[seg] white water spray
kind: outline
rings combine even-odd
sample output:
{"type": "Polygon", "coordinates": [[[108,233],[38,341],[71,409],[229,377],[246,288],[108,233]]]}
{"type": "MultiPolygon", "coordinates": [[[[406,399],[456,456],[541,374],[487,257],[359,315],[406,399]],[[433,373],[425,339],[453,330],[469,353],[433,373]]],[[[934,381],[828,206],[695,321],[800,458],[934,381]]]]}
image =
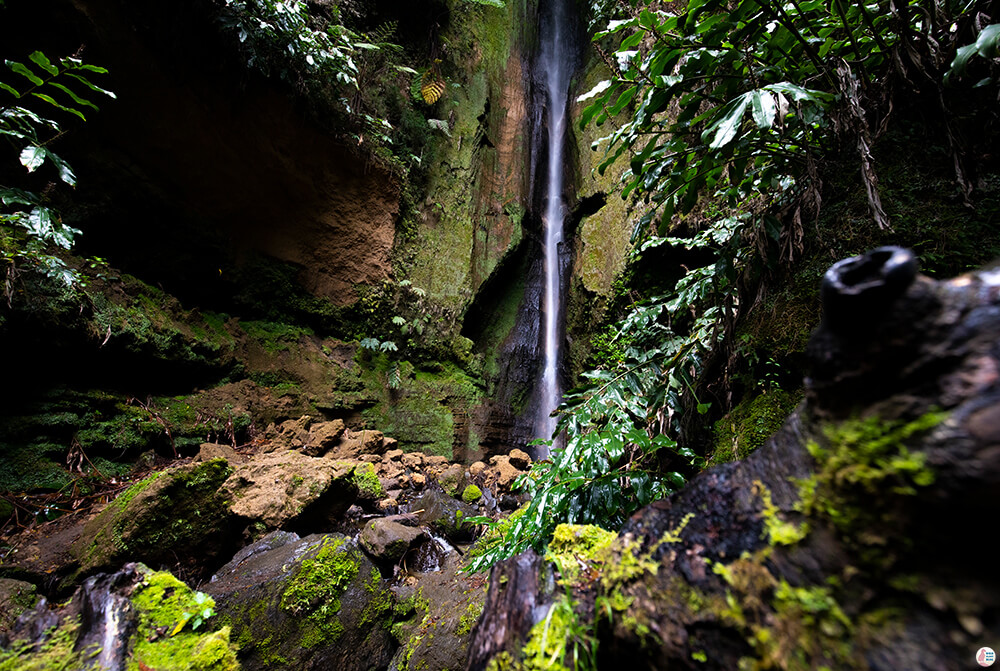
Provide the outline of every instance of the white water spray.
{"type": "Polygon", "coordinates": [[[553,0],[551,10],[545,13],[540,35],[541,43],[538,66],[545,87],[548,116],[547,175],[543,221],[544,235],[544,290],[541,307],[544,321],[544,366],[540,392],[539,415],[536,434],[545,439],[552,437],[556,421],[550,414],[559,404],[562,392],[558,377],[561,335],[560,330],[561,300],[559,258],[559,247],[562,242],[565,211],[562,200],[563,192],[563,157],[568,89],[572,66],[572,52],[567,40],[570,36],[564,12],[564,0],[553,0]]]}

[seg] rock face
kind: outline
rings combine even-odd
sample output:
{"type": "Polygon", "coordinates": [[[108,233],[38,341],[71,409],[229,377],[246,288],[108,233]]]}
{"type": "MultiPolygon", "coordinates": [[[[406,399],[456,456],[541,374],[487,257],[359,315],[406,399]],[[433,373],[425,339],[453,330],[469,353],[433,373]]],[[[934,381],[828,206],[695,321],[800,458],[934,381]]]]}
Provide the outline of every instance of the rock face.
{"type": "MultiPolygon", "coordinates": [[[[568,654],[585,629],[602,668],[740,669],[947,669],[968,667],[979,647],[1000,639],[1000,590],[993,562],[982,549],[981,521],[1000,514],[996,493],[1000,478],[1000,271],[987,271],[945,282],[909,277],[892,291],[879,290],[894,272],[893,252],[880,251],[834,269],[836,307],[813,337],[806,403],[767,444],[745,460],[706,471],[679,493],[637,512],[609,547],[579,562],[595,571],[580,571],[570,585],[577,608],[557,599],[555,606],[515,618],[500,603],[519,580],[521,557],[494,568],[486,616],[475,634],[469,669],[484,669],[490,662],[513,668],[544,656],[568,654]],[[566,617],[578,620],[570,634],[566,617]]],[[[531,587],[518,601],[531,604],[543,587],[531,587]]]]}
{"type": "Polygon", "coordinates": [[[388,628],[392,612],[392,595],[385,586],[377,569],[349,539],[338,534],[314,535],[301,539],[294,534],[276,532],[245,548],[214,576],[205,589],[215,599],[220,616],[229,623],[240,649],[241,667],[246,670],[273,668],[275,664],[291,669],[342,669],[347,671],[386,667],[395,649],[388,628]]]}
{"type": "Polygon", "coordinates": [[[231,550],[231,544],[237,540],[232,527],[226,524],[230,516],[225,495],[218,491],[232,470],[223,458],[202,462],[155,473],[127,490],[87,523],[80,538],[72,547],[72,552],[83,571],[113,567],[124,561],[141,561],[154,564],[174,559],[174,550],[196,547],[202,559],[231,550]]]}

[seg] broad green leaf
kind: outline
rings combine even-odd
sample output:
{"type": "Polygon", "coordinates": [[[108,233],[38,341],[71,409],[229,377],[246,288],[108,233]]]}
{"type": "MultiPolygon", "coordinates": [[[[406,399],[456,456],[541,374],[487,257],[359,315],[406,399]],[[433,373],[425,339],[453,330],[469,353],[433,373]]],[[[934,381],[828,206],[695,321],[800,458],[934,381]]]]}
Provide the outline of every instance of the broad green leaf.
{"type": "Polygon", "coordinates": [[[0,82],[0,88],[12,94],[16,98],[20,98],[21,94],[15,89],[1,81],[0,82]]]}
{"type": "Polygon", "coordinates": [[[29,57],[30,60],[53,76],[58,75],[59,71],[57,67],[51,63],[47,57],[40,51],[34,51],[29,57]]]}
{"type": "Polygon", "coordinates": [[[61,83],[53,81],[50,85],[64,92],[74,100],[77,104],[87,106],[95,110],[99,109],[95,104],[85,99],[80,97],[70,89],[61,83]]]}
{"type": "Polygon", "coordinates": [[[758,128],[767,129],[772,127],[777,109],[774,98],[770,92],[762,90],[757,90],[752,92],[751,98],[752,114],[758,128]]]}
{"type": "Polygon", "coordinates": [[[20,161],[22,165],[26,167],[29,173],[33,172],[43,164],[45,159],[48,154],[48,150],[41,146],[32,145],[24,148],[20,154],[20,161]]]}
{"type": "Polygon", "coordinates": [[[56,167],[61,180],[65,183],[71,186],[76,186],[77,181],[75,175],[69,165],[60,157],[56,153],[48,152],[47,156],[56,167]]]}
{"type": "Polygon", "coordinates": [[[612,82],[609,80],[602,80],[589,91],[588,92],[577,97],[577,102],[582,102],[598,95],[612,86],[612,82]]]}
{"type": "Polygon", "coordinates": [[[728,144],[737,136],[746,110],[749,104],[751,93],[747,92],[726,105],[722,110],[717,121],[702,133],[702,141],[708,142],[711,149],[718,149],[728,144]],[[713,139],[708,140],[709,136],[713,139]]]}
{"type": "Polygon", "coordinates": [[[40,86],[44,84],[44,81],[31,71],[28,67],[21,63],[16,61],[6,60],[6,65],[14,72],[23,76],[36,86],[40,86]]]}
{"type": "Polygon", "coordinates": [[[92,90],[103,94],[113,99],[117,97],[113,92],[102,88],[92,83],[84,76],[71,72],[66,75],[79,81],[92,90]]]}

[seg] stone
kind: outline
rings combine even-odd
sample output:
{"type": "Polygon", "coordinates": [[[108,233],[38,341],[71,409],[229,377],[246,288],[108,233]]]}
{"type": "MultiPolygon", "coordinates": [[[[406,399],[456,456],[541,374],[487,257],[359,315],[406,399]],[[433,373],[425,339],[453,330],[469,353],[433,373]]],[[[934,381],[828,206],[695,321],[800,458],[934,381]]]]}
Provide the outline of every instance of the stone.
{"type": "Polygon", "coordinates": [[[201,616],[205,609],[212,611],[216,604],[206,594],[197,592],[166,571],[154,571],[140,563],[129,563],[113,574],[102,573],[86,578],[69,599],[51,607],[42,597],[33,609],[24,613],[8,634],[13,649],[22,648],[13,655],[0,651],[4,669],[36,670],[41,669],[201,669],[215,671],[238,671],[237,649],[230,639],[230,629],[217,618],[201,616]]]}
{"type": "Polygon", "coordinates": [[[198,453],[192,461],[198,463],[212,460],[213,459],[223,459],[232,465],[240,464],[245,462],[246,458],[235,451],[231,446],[214,443],[202,443],[198,453]]]}
{"type": "Polygon", "coordinates": [[[339,443],[325,455],[334,458],[358,458],[364,454],[381,455],[385,452],[384,437],[381,431],[368,430],[356,431],[347,429],[342,436],[339,443]]]}
{"type": "Polygon", "coordinates": [[[306,514],[310,514],[313,506],[345,510],[354,500],[349,479],[355,469],[355,462],[309,457],[297,451],[286,451],[262,455],[238,467],[224,483],[220,494],[231,501],[230,510],[247,523],[255,522],[263,524],[267,529],[280,528],[306,514]]]}
{"type": "Polygon", "coordinates": [[[231,625],[233,638],[239,642],[242,669],[251,671],[273,667],[274,660],[281,659],[281,669],[333,669],[355,671],[386,667],[396,649],[387,629],[392,617],[393,598],[375,565],[350,539],[338,534],[313,535],[300,539],[289,534],[278,537],[271,535],[246,548],[218,572],[203,589],[215,599],[217,614],[231,625]]]}
{"type": "Polygon", "coordinates": [[[424,454],[417,452],[404,454],[401,459],[401,461],[406,468],[415,469],[423,465],[424,461],[424,454]]]}
{"type": "Polygon", "coordinates": [[[523,471],[528,469],[532,462],[530,456],[525,452],[516,448],[509,452],[507,456],[511,465],[515,468],[523,471]]]}
{"type": "Polygon", "coordinates": [[[410,483],[414,489],[419,489],[423,488],[426,483],[426,477],[421,473],[415,473],[410,476],[410,483]]]}
{"type": "Polygon", "coordinates": [[[471,540],[476,526],[466,520],[478,514],[475,508],[448,495],[437,487],[431,487],[416,497],[406,506],[406,510],[417,516],[421,525],[430,527],[433,531],[445,537],[451,542],[463,542],[471,540]]]}
{"type": "Polygon", "coordinates": [[[422,528],[405,525],[385,518],[377,518],[365,524],[359,535],[359,543],[366,553],[374,559],[384,564],[395,564],[413,547],[427,539],[427,534],[422,528]]]}
{"type": "Polygon", "coordinates": [[[312,416],[304,415],[297,419],[284,421],[272,431],[269,426],[268,435],[272,436],[268,443],[262,446],[261,452],[272,452],[289,449],[300,449],[309,442],[309,427],[312,423],[312,416]]]}
{"type": "Polygon", "coordinates": [[[18,580],[6,578],[0,578],[0,636],[6,635],[22,613],[34,607],[39,597],[36,586],[34,584],[18,580]]]}
{"type": "Polygon", "coordinates": [[[381,455],[375,454],[362,454],[355,458],[361,461],[376,464],[382,463],[383,458],[381,455]]]}
{"type": "Polygon", "coordinates": [[[460,495],[464,484],[465,476],[465,471],[464,467],[458,464],[451,464],[436,478],[443,489],[449,496],[455,497],[460,495]]]}
{"type": "Polygon", "coordinates": [[[498,492],[502,492],[509,491],[512,484],[523,472],[513,466],[507,455],[497,455],[490,458],[491,465],[485,471],[485,479],[487,484],[493,487],[498,492]]]}
{"type": "MultiPolygon", "coordinates": [[[[456,552],[443,556],[435,569],[413,573],[393,589],[397,597],[397,621],[392,630],[400,645],[390,669],[423,669],[464,669],[472,631],[481,615],[486,594],[486,582],[483,575],[463,573],[456,552]]],[[[420,550],[432,545],[437,543],[425,543],[420,550]]]]}
{"type": "Polygon", "coordinates": [[[394,438],[388,437],[383,437],[383,446],[387,453],[391,452],[396,453],[398,452],[401,457],[403,451],[398,449],[398,440],[394,438]]]}
{"type": "Polygon", "coordinates": [[[485,471],[487,467],[485,463],[481,461],[476,461],[469,466],[469,472],[472,477],[478,477],[485,471]]]}
{"type": "Polygon", "coordinates": [[[204,561],[224,552],[230,552],[238,537],[227,502],[229,496],[220,489],[233,470],[224,459],[181,466],[154,473],[126,490],[87,522],[80,537],[70,549],[84,572],[119,566],[127,560],[139,560],[149,564],[174,563],[186,554],[204,561]]]}
{"type": "Polygon", "coordinates": [[[310,456],[321,456],[337,445],[345,431],[345,425],[341,418],[327,422],[316,423],[311,426],[302,452],[310,456]]]}
{"type": "MultiPolygon", "coordinates": [[[[404,454],[402,450],[398,449],[390,449],[385,452],[384,459],[388,461],[401,461],[404,454]]],[[[387,438],[386,441],[391,440],[387,438]]]]}

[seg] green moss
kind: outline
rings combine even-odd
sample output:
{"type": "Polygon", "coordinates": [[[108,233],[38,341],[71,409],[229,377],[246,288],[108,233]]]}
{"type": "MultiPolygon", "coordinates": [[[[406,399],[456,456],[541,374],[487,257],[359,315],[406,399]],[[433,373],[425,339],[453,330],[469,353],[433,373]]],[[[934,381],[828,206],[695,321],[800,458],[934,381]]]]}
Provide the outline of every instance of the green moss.
{"type": "Polygon", "coordinates": [[[606,548],[617,538],[617,534],[593,525],[560,524],[556,527],[546,553],[546,559],[555,562],[559,568],[564,581],[573,582],[578,574],[581,562],[591,563],[595,561],[599,553],[606,548]]]}
{"type": "Polygon", "coordinates": [[[229,512],[217,490],[232,471],[225,459],[215,459],[198,464],[155,473],[126,490],[86,526],[83,540],[72,548],[86,570],[114,563],[123,557],[148,561],[155,561],[171,552],[171,547],[185,547],[202,542],[209,534],[220,533],[220,525],[229,512]]]}
{"type": "Polygon", "coordinates": [[[771,545],[793,545],[801,541],[808,535],[809,529],[808,523],[804,522],[798,525],[780,518],[778,508],[774,505],[770,490],[758,479],[753,483],[755,491],[761,496],[763,507],[761,514],[765,524],[765,532],[771,545]]]}
{"type": "Polygon", "coordinates": [[[148,573],[133,595],[132,601],[138,613],[139,625],[128,670],[137,671],[144,668],[161,669],[175,669],[179,671],[235,671],[239,668],[234,647],[230,643],[230,631],[227,626],[211,633],[202,627],[214,614],[214,601],[204,593],[194,591],[167,572],[148,573]]]}
{"type": "Polygon", "coordinates": [[[291,324],[261,321],[241,321],[240,326],[248,336],[259,344],[266,352],[273,353],[289,350],[291,346],[298,343],[301,338],[314,335],[312,330],[291,324]]]}
{"type": "Polygon", "coordinates": [[[786,392],[778,387],[753,397],[744,399],[727,415],[715,423],[715,446],[713,454],[709,461],[711,465],[743,459],[759,447],[779,429],[801,399],[801,392],[786,392]]]}
{"type": "Polygon", "coordinates": [[[849,420],[823,428],[824,442],[810,441],[806,446],[818,466],[813,475],[798,482],[800,499],[799,510],[808,516],[829,520],[849,544],[874,547],[872,553],[864,553],[867,559],[879,555],[877,547],[884,544],[888,534],[897,535],[899,531],[896,511],[898,498],[914,495],[934,482],[935,474],[926,464],[926,454],[909,451],[906,445],[910,439],[931,430],[945,419],[947,413],[931,412],[911,422],[885,421],[877,417],[849,420]]]}
{"type": "Polygon", "coordinates": [[[24,641],[15,641],[8,649],[0,649],[0,671],[65,671],[69,669],[84,668],[99,651],[95,645],[82,650],[74,650],[79,628],[79,620],[63,622],[59,627],[48,630],[40,644],[36,646],[24,641]]]}
{"type": "Polygon", "coordinates": [[[370,463],[363,463],[356,466],[351,476],[351,480],[357,489],[361,498],[372,500],[378,499],[384,496],[384,490],[378,477],[374,465],[370,463]]]}
{"type": "Polygon", "coordinates": [[[476,601],[469,604],[461,617],[455,633],[460,636],[468,635],[481,616],[484,608],[484,604],[480,602],[476,601]]]}
{"type": "Polygon", "coordinates": [[[466,486],[461,497],[464,502],[471,504],[479,500],[482,496],[482,492],[480,488],[473,484],[466,486]]]}
{"type": "Polygon", "coordinates": [[[283,592],[280,601],[280,609],[304,619],[301,646],[308,648],[317,646],[325,642],[337,640],[343,633],[343,625],[336,616],[341,607],[340,597],[357,574],[359,569],[358,560],[350,549],[345,547],[343,539],[333,538],[324,540],[319,550],[313,558],[303,560],[283,592]]]}

